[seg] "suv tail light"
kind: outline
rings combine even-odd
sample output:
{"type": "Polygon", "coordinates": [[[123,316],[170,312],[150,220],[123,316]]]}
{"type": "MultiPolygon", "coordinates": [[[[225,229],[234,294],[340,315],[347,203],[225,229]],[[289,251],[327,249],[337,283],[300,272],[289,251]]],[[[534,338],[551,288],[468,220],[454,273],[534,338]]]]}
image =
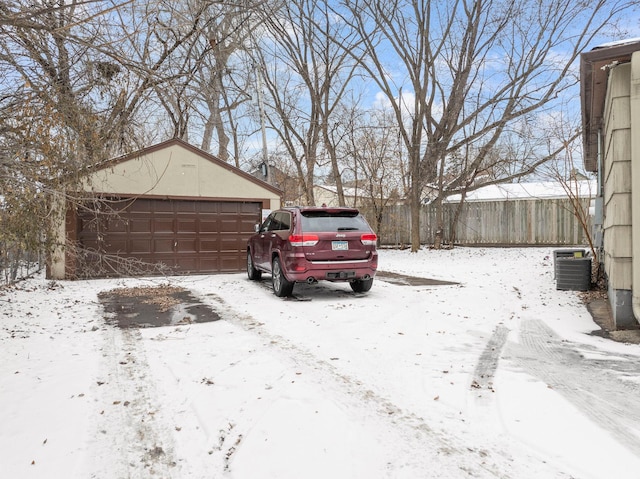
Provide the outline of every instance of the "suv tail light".
{"type": "Polygon", "coordinates": [[[362,234],[360,239],[363,245],[371,246],[375,246],[377,242],[377,235],[373,233],[364,233],[366,234],[362,234]]]}
{"type": "Polygon", "coordinates": [[[305,246],[312,246],[316,245],[319,239],[320,238],[316,235],[305,234],[307,235],[289,235],[289,241],[291,245],[296,247],[305,246]]]}

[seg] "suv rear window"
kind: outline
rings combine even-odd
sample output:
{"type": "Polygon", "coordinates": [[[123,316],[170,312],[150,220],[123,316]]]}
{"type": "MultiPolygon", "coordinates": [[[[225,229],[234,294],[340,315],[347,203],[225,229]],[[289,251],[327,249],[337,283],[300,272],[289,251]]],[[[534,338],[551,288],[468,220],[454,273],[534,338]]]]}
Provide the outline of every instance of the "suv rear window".
{"type": "Polygon", "coordinates": [[[306,211],[302,213],[302,230],[305,232],[318,232],[341,231],[370,231],[370,227],[359,213],[350,211],[344,211],[335,213],[327,211],[306,211]]]}

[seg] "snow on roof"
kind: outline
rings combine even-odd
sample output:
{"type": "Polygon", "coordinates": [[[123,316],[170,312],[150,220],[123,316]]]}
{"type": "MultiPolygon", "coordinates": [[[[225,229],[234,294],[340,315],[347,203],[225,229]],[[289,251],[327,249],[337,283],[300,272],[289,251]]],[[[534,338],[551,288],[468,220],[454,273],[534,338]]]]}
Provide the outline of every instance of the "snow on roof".
{"type": "MultiPolygon", "coordinates": [[[[489,201],[497,201],[523,199],[552,199],[565,198],[568,196],[561,182],[547,182],[518,183],[510,184],[501,184],[485,186],[468,193],[465,199],[466,202],[489,201]]],[[[582,181],[568,183],[567,186],[580,197],[592,197],[596,195],[597,187],[597,181],[582,180],[582,181]]],[[[446,198],[444,202],[459,202],[461,197],[460,193],[446,198]]]]}
{"type": "Polygon", "coordinates": [[[629,44],[636,43],[640,42],[640,37],[636,37],[636,38],[625,39],[616,41],[609,42],[599,45],[593,48],[593,50],[612,47],[629,44]]]}

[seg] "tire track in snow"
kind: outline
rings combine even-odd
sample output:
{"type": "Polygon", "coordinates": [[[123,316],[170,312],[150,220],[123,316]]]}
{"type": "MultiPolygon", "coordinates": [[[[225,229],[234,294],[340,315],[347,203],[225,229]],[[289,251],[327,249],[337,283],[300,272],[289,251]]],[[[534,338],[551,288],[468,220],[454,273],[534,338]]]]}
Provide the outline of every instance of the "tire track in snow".
{"type": "MultiPolygon", "coordinates": [[[[485,444],[472,444],[443,430],[436,430],[421,417],[411,411],[403,410],[387,398],[377,393],[356,378],[342,372],[334,365],[279,335],[270,333],[259,321],[248,315],[240,315],[221,298],[214,294],[209,294],[202,300],[215,302],[213,306],[225,320],[261,337],[265,345],[273,350],[287,362],[293,364],[295,370],[303,370],[304,377],[313,377],[315,383],[326,389],[339,390],[342,402],[355,417],[384,424],[390,435],[388,439],[391,448],[402,448],[409,444],[411,449],[423,451],[423,456],[415,460],[427,465],[423,470],[429,470],[432,477],[461,477],[461,473],[470,477],[498,477],[502,478],[519,477],[531,472],[531,461],[521,467],[507,451],[500,446],[488,450],[485,444]],[[375,415],[368,413],[370,409],[378,411],[375,415]],[[363,408],[363,403],[372,407],[363,408]],[[391,435],[400,435],[395,440],[391,435]]],[[[495,335],[495,349],[491,348],[484,364],[487,374],[493,374],[497,365],[497,357],[508,333],[508,328],[500,328],[495,335]]],[[[541,460],[537,472],[541,474],[558,474],[556,470],[551,471],[541,460]]]]}
{"type": "Polygon", "coordinates": [[[174,456],[173,439],[170,429],[164,424],[162,414],[155,399],[156,395],[149,368],[142,345],[140,332],[136,329],[121,329],[109,324],[104,330],[103,367],[98,396],[102,399],[97,438],[93,446],[95,450],[92,455],[95,459],[94,463],[88,466],[92,469],[91,477],[135,478],[139,477],[169,479],[177,472],[174,456]]]}
{"type": "Polygon", "coordinates": [[[640,429],[640,403],[634,399],[640,396],[640,384],[624,380],[625,375],[640,370],[640,357],[628,355],[616,355],[617,359],[604,360],[587,358],[580,350],[597,355],[599,351],[587,345],[579,345],[563,340],[541,320],[522,321],[519,344],[510,344],[508,348],[510,359],[527,373],[545,383],[586,415],[589,419],[612,435],[622,446],[627,448],[640,458],[640,438],[637,433],[640,429]]]}
{"type": "MultiPolygon", "coordinates": [[[[505,348],[510,330],[502,325],[498,325],[493,332],[479,358],[473,373],[470,385],[469,420],[474,424],[476,428],[487,432],[485,449],[492,451],[500,450],[502,446],[499,441],[491,440],[495,436],[501,437],[503,433],[499,426],[500,419],[494,396],[493,380],[499,365],[500,359],[505,348]]],[[[534,464],[545,460],[537,454],[532,453],[530,449],[525,447],[515,452],[519,445],[511,444],[512,454],[522,458],[526,457],[529,464],[534,464]]],[[[557,470],[552,473],[544,471],[536,471],[530,470],[523,473],[529,477],[546,477],[550,474],[557,478],[570,476],[557,470]]],[[[506,477],[523,477],[520,473],[510,474],[506,477]]],[[[508,452],[500,452],[503,456],[508,457],[508,452]]]]}
{"type": "Polygon", "coordinates": [[[472,388],[493,390],[493,378],[498,367],[499,359],[508,337],[509,329],[501,325],[496,327],[493,333],[481,355],[474,371],[471,386],[472,388]]]}

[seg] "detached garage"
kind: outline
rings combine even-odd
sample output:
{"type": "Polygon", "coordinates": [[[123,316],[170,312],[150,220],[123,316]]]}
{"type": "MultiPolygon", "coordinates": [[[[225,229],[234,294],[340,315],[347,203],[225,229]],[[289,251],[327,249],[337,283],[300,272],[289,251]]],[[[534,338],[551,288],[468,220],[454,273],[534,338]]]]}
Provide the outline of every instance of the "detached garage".
{"type": "Polygon", "coordinates": [[[171,140],[110,161],[88,177],[82,187],[88,198],[84,204],[67,206],[64,230],[59,233],[67,246],[52,257],[49,273],[53,279],[122,276],[138,274],[195,274],[243,271],[246,264],[246,241],[253,232],[254,225],[261,221],[263,210],[277,209],[280,205],[281,191],[179,139],[171,140]]]}

